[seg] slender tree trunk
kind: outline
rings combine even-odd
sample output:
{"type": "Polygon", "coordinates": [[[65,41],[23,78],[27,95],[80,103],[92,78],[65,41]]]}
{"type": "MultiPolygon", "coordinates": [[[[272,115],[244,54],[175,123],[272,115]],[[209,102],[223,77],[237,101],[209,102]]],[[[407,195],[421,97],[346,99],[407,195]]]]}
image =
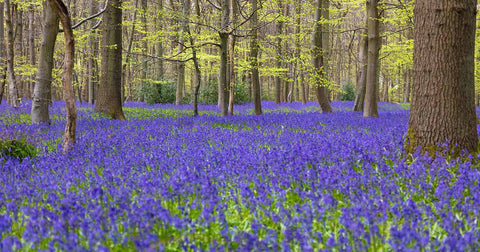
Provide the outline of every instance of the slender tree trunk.
{"type": "Polygon", "coordinates": [[[415,14],[413,79],[412,102],[406,144],[406,150],[411,154],[418,146],[422,146],[422,151],[427,151],[433,156],[437,150],[443,149],[437,145],[449,142],[448,148],[455,150],[455,155],[460,155],[459,150],[467,150],[476,155],[478,148],[477,119],[475,109],[475,73],[474,69],[476,18],[476,0],[454,1],[445,0],[441,1],[425,0],[417,0],[414,9],[415,14]]]}
{"type": "Polygon", "coordinates": [[[7,31],[7,47],[6,45],[7,53],[7,69],[8,91],[8,98],[7,100],[9,104],[15,107],[18,106],[18,91],[16,83],[14,68],[14,26],[12,20],[12,5],[10,4],[10,0],[5,0],[5,4],[6,12],[5,18],[7,31]]]}
{"type": "MultiPolygon", "coordinates": [[[[201,84],[201,78],[202,80],[201,72],[197,55],[197,50],[195,46],[195,40],[191,33],[189,24],[187,24],[187,34],[190,40],[190,44],[192,49],[192,58],[194,63],[195,75],[195,85],[193,93],[194,115],[194,116],[198,116],[199,115],[198,108],[198,104],[199,92],[201,84]]],[[[200,19],[200,10],[199,1],[195,0],[195,10],[197,21],[200,19]]],[[[197,35],[199,32],[199,25],[196,25],[195,31],[196,29],[197,35]]]]}
{"type": "Polygon", "coordinates": [[[258,36],[258,0],[251,0],[252,8],[251,24],[252,34],[251,39],[250,50],[251,73],[251,77],[253,93],[254,107],[254,111],[255,115],[262,115],[261,96],[261,90],[259,73],[258,66],[258,53],[259,49],[258,36]]]}
{"type": "MultiPolygon", "coordinates": [[[[182,53],[185,48],[184,43],[185,45],[185,37],[188,24],[187,19],[190,13],[190,0],[183,0],[183,14],[181,20],[181,25],[180,30],[178,50],[178,54],[182,53]]],[[[181,105],[183,102],[183,98],[185,83],[185,73],[186,63],[183,61],[179,62],[178,61],[177,76],[176,99],[176,105],[181,105]]]]}
{"type": "Polygon", "coordinates": [[[36,81],[34,89],[31,112],[31,119],[33,123],[50,123],[49,112],[49,107],[52,95],[51,93],[52,73],[54,65],[54,50],[58,32],[59,30],[59,17],[48,0],[43,3],[44,15],[43,31],[42,36],[36,81]]]}
{"type": "Polygon", "coordinates": [[[66,7],[61,0],[49,0],[51,7],[55,10],[58,15],[64,31],[65,43],[65,51],[64,66],[62,78],[64,98],[65,101],[67,122],[66,124],[63,145],[64,152],[69,151],[75,143],[76,125],[76,109],[72,79],[73,75],[75,46],[70,16],[66,7]]]}
{"type": "MultiPolygon", "coordinates": [[[[156,75],[157,81],[159,81],[164,79],[164,60],[163,62],[164,53],[163,40],[162,42],[163,37],[159,38],[158,37],[158,41],[156,44],[156,51],[157,55],[156,66],[156,75]]],[[[159,0],[158,3],[158,8],[157,13],[158,17],[156,20],[157,27],[157,31],[162,32],[163,32],[163,23],[164,15],[163,0],[159,0]]]]}
{"type": "Polygon", "coordinates": [[[366,33],[361,37],[359,47],[359,59],[360,63],[359,70],[357,76],[356,93],[354,105],[353,111],[363,111],[364,103],[366,88],[367,64],[367,60],[368,42],[367,34],[366,33]]]}
{"type": "Polygon", "coordinates": [[[367,65],[366,88],[364,107],[363,114],[364,117],[378,117],[378,109],[377,105],[378,97],[377,97],[379,85],[378,84],[379,56],[380,43],[381,43],[379,35],[379,23],[378,0],[367,0],[368,31],[368,50],[367,65]]]}
{"type": "MultiPolygon", "coordinates": [[[[229,55],[229,102],[228,111],[229,115],[234,115],[234,107],[235,97],[234,99],[235,91],[235,47],[236,39],[232,31],[229,35],[228,43],[229,55]]],[[[231,20],[232,25],[235,25],[236,19],[235,0],[228,0],[230,1],[229,5],[229,9],[231,20]]]]}
{"type": "Polygon", "coordinates": [[[316,0],[316,7],[315,20],[313,40],[314,47],[312,51],[313,55],[313,62],[315,74],[316,84],[315,82],[317,99],[322,109],[323,113],[330,113],[334,111],[330,106],[326,90],[326,85],[324,80],[325,74],[323,67],[324,60],[323,56],[322,41],[322,27],[321,23],[322,7],[322,0],[316,0]]]}
{"type": "MultiPolygon", "coordinates": [[[[276,26],[276,66],[277,70],[281,69],[282,67],[282,56],[283,58],[282,51],[282,43],[283,25],[284,23],[282,18],[281,18],[277,21],[276,26]]],[[[282,80],[278,72],[275,76],[275,104],[279,104],[281,101],[281,86],[282,80]]],[[[283,16],[283,6],[282,1],[284,0],[277,0],[277,5],[278,11],[280,16],[283,16]]]]}
{"type": "Polygon", "coordinates": [[[114,119],[124,120],[125,118],[122,108],[121,86],[122,54],[122,0],[110,0],[104,14],[102,28],[101,68],[100,87],[99,86],[97,101],[95,107],[95,112],[105,114],[114,119]]]}
{"type": "Polygon", "coordinates": [[[1,105],[5,89],[6,70],[5,53],[5,49],[6,45],[5,41],[4,20],[4,13],[5,7],[3,2],[1,2],[0,5],[0,25],[1,23],[0,27],[0,103],[1,105]]]}
{"type": "MultiPolygon", "coordinates": [[[[88,79],[88,101],[91,105],[95,103],[95,98],[98,85],[98,80],[99,76],[98,71],[98,63],[96,59],[98,56],[99,47],[98,49],[98,35],[96,30],[92,30],[90,39],[88,43],[91,50],[92,50],[88,60],[88,70],[89,74],[88,79]]],[[[91,0],[90,13],[92,15],[98,12],[98,4],[96,0],[91,0]]]]}
{"type": "Polygon", "coordinates": [[[405,90],[403,100],[404,103],[408,103],[410,102],[411,90],[411,69],[406,69],[408,70],[405,70],[404,74],[405,90]]]}
{"type": "MultiPolygon", "coordinates": [[[[136,25],[137,8],[138,4],[138,0],[136,0],[135,3],[135,9],[133,14],[132,23],[132,27],[128,43],[127,51],[125,57],[125,62],[123,63],[122,80],[122,91],[126,85],[127,81],[129,84],[129,89],[130,95],[132,92],[132,83],[131,79],[129,82],[129,79],[130,75],[128,75],[130,66],[130,61],[131,53],[133,46],[133,42],[136,28],[135,23],[136,25]]],[[[142,95],[138,94],[139,101],[143,101],[144,99],[142,95]]],[[[123,102],[124,96],[124,94],[121,95],[123,102]]]]}
{"type": "MultiPolygon", "coordinates": [[[[142,45],[142,52],[145,56],[142,57],[142,61],[141,78],[141,83],[142,87],[148,86],[149,85],[148,76],[148,57],[145,55],[148,55],[148,43],[147,39],[148,29],[147,21],[148,15],[148,4],[147,0],[141,0],[142,13],[141,18],[142,23],[143,27],[143,31],[141,34],[143,42],[142,45]]],[[[124,97],[124,95],[121,96],[124,97]]]]}
{"type": "Polygon", "coordinates": [[[219,33],[220,41],[220,60],[219,83],[219,87],[221,115],[226,117],[228,114],[228,94],[229,90],[228,83],[229,76],[227,76],[228,72],[228,39],[230,32],[230,14],[229,0],[222,0],[221,29],[219,33]]]}
{"type": "MultiPolygon", "coordinates": [[[[29,13],[29,28],[28,26],[29,34],[29,49],[30,63],[32,66],[36,64],[36,60],[35,41],[35,29],[34,25],[35,19],[35,14],[34,10],[30,10],[29,13]]],[[[34,77],[34,75],[31,76],[32,81],[29,83],[28,90],[28,98],[32,98],[33,96],[33,92],[35,84],[34,77]]]]}

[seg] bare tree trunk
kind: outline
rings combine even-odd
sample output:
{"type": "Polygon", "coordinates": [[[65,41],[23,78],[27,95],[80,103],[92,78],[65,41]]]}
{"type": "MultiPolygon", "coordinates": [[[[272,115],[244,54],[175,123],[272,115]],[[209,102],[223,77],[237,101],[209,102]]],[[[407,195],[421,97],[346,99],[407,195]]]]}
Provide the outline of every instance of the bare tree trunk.
{"type": "MultiPolygon", "coordinates": [[[[156,44],[156,52],[157,56],[156,65],[156,77],[158,81],[164,79],[164,63],[163,59],[164,55],[164,49],[162,39],[161,37],[158,42],[156,44]]],[[[157,30],[161,32],[163,31],[163,23],[164,15],[163,0],[159,0],[158,3],[157,15],[159,15],[159,16],[156,20],[157,30]]]]}
{"type": "MultiPolygon", "coordinates": [[[[145,56],[142,57],[142,61],[141,78],[141,83],[142,87],[144,87],[148,85],[148,65],[149,67],[148,61],[148,57],[145,55],[148,55],[148,43],[147,39],[148,29],[147,21],[148,9],[148,5],[147,0],[141,0],[142,13],[141,18],[142,23],[143,27],[143,31],[141,36],[143,41],[142,46],[142,51],[145,56]]],[[[124,97],[124,95],[121,96],[124,97]]]]}
{"type": "MultiPolygon", "coordinates": [[[[183,4],[183,14],[181,18],[181,24],[179,37],[178,52],[176,53],[181,54],[185,49],[185,37],[188,24],[187,19],[189,17],[190,9],[190,0],[182,0],[183,4]]],[[[176,105],[182,105],[183,101],[185,82],[185,71],[186,63],[183,61],[178,62],[177,75],[176,98],[176,105]]]]}
{"type": "MultiPolygon", "coordinates": [[[[127,51],[125,57],[125,61],[123,64],[122,69],[123,67],[122,74],[122,86],[121,90],[123,90],[127,82],[128,81],[129,85],[129,90],[131,94],[132,92],[132,81],[126,80],[131,76],[127,74],[130,66],[130,60],[133,43],[135,32],[135,28],[137,12],[138,0],[135,0],[135,9],[133,15],[132,22],[133,22],[131,31],[128,43],[127,51]]],[[[144,100],[143,96],[139,95],[140,102],[144,100]]],[[[121,94],[122,99],[122,103],[123,105],[124,94],[121,94]]]]}
{"type": "Polygon", "coordinates": [[[52,73],[54,65],[54,50],[57,36],[59,29],[58,25],[59,23],[59,18],[52,6],[48,1],[43,2],[44,10],[44,21],[39,60],[35,86],[34,89],[31,112],[31,117],[32,123],[50,123],[49,112],[49,106],[51,102],[52,95],[51,93],[52,73]]]}
{"type": "MultiPolygon", "coordinates": [[[[282,68],[282,56],[283,58],[282,51],[282,39],[281,37],[283,33],[283,19],[280,18],[277,22],[276,25],[276,52],[276,66],[277,70],[281,68],[282,68]]],[[[281,102],[281,93],[282,95],[281,89],[282,85],[281,87],[282,80],[278,73],[275,77],[275,103],[278,104],[281,102]]],[[[283,6],[282,1],[284,0],[277,0],[277,6],[279,14],[279,15],[283,16],[283,6]]]]}
{"type": "Polygon", "coordinates": [[[221,112],[221,116],[228,116],[228,94],[229,90],[228,85],[228,49],[228,39],[230,32],[230,14],[229,0],[223,0],[222,3],[221,28],[219,33],[220,41],[220,56],[219,83],[220,104],[221,112]]]}
{"type": "Polygon", "coordinates": [[[122,66],[122,0],[110,0],[104,14],[102,28],[101,69],[100,88],[99,86],[97,101],[95,107],[95,112],[105,114],[114,119],[124,120],[125,118],[122,108],[121,86],[122,66]]]}
{"type": "Polygon", "coordinates": [[[258,53],[259,49],[258,36],[258,0],[251,0],[252,7],[251,26],[252,32],[250,50],[250,60],[252,69],[251,75],[253,94],[254,105],[254,109],[255,115],[262,115],[261,96],[261,90],[259,74],[258,65],[258,53]]]}
{"type": "Polygon", "coordinates": [[[478,148],[477,119],[475,109],[475,62],[476,1],[475,0],[457,1],[447,1],[417,0],[415,4],[415,13],[413,79],[412,103],[406,142],[406,150],[410,153],[414,152],[418,146],[422,146],[422,151],[434,155],[443,148],[439,145],[448,142],[448,149],[455,151],[454,155],[460,155],[460,150],[467,150],[476,155],[478,148]]]}
{"type": "Polygon", "coordinates": [[[324,60],[323,56],[322,41],[322,27],[321,23],[322,7],[322,0],[316,0],[315,24],[314,28],[313,41],[314,47],[312,51],[313,55],[313,62],[315,74],[316,84],[315,82],[317,99],[322,109],[323,113],[329,113],[333,112],[333,110],[329,103],[324,80],[325,74],[323,67],[324,60]]]}
{"type": "Polygon", "coordinates": [[[62,78],[64,98],[66,108],[67,120],[63,144],[63,148],[64,152],[69,151],[75,143],[76,123],[76,110],[74,94],[72,82],[74,63],[74,59],[75,47],[73,33],[70,16],[66,7],[61,0],[49,0],[49,2],[52,7],[57,13],[62,24],[65,40],[65,51],[64,66],[62,78]]]}
{"type": "Polygon", "coordinates": [[[364,107],[363,114],[364,117],[378,117],[378,109],[377,105],[378,97],[377,97],[379,85],[378,86],[379,55],[380,43],[381,43],[379,35],[379,23],[378,0],[367,0],[368,31],[368,54],[367,65],[366,88],[364,107]]]}
{"type": "Polygon", "coordinates": [[[4,20],[4,13],[5,7],[3,2],[1,2],[0,5],[0,25],[1,23],[0,27],[0,103],[1,105],[5,89],[6,70],[5,53],[5,49],[6,45],[5,41],[4,20]]]}
{"type": "Polygon", "coordinates": [[[411,90],[411,69],[406,69],[408,70],[405,70],[404,74],[405,90],[403,100],[404,103],[408,103],[410,102],[411,90]]]}
{"type": "MultiPolygon", "coordinates": [[[[202,80],[201,72],[197,55],[197,50],[195,46],[195,40],[191,33],[190,28],[188,23],[187,26],[187,35],[188,35],[190,39],[190,43],[192,50],[192,58],[194,63],[195,73],[195,85],[193,93],[194,115],[194,116],[198,116],[199,115],[198,108],[198,104],[199,92],[201,84],[201,78],[202,80]]],[[[200,10],[199,1],[195,0],[195,11],[197,20],[200,19],[200,10]]],[[[199,33],[199,25],[197,24],[195,29],[197,34],[199,33]]]]}
{"type": "Polygon", "coordinates": [[[359,47],[359,60],[360,62],[359,71],[357,75],[356,94],[355,99],[354,106],[353,110],[358,112],[363,111],[364,103],[366,88],[367,62],[368,40],[366,33],[361,36],[359,47]]]}
{"type": "MultiPolygon", "coordinates": [[[[98,56],[99,47],[98,49],[98,34],[94,29],[91,33],[91,36],[88,43],[91,50],[92,50],[88,60],[88,74],[89,72],[88,81],[88,102],[93,105],[95,102],[96,91],[98,86],[98,80],[99,76],[98,71],[98,63],[96,59],[98,56]]],[[[98,12],[98,4],[96,0],[91,0],[90,10],[90,14],[92,15],[98,12]]]]}
{"type": "MultiPolygon", "coordinates": [[[[235,91],[235,45],[236,39],[232,31],[229,35],[228,43],[229,55],[229,102],[228,111],[229,115],[234,115],[234,107],[235,97],[234,99],[235,91]]],[[[229,5],[229,9],[231,20],[232,26],[235,25],[236,19],[236,13],[235,0],[228,0],[230,1],[229,5]]]]}
{"type": "MultiPolygon", "coordinates": [[[[30,10],[29,13],[29,28],[28,26],[29,34],[29,49],[30,63],[32,66],[36,64],[35,39],[35,29],[34,25],[35,19],[35,14],[34,10],[30,10]]],[[[32,98],[33,96],[33,92],[35,84],[34,78],[33,74],[31,77],[32,81],[29,83],[28,90],[28,98],[32,98]]]]}
{"type": "Polygon", "coordinates": [[[18,106],[18,90],[16,84],[15,74],[14,69],[14,27],[12,21],[12,5],[10,4],[10,0],[5,0],[6,15],[5,17],[7,32],[7,47],[6,45],[7,53],[7,68],[8,90],[8,96],[7,102],[14,107],[18,106]]]}

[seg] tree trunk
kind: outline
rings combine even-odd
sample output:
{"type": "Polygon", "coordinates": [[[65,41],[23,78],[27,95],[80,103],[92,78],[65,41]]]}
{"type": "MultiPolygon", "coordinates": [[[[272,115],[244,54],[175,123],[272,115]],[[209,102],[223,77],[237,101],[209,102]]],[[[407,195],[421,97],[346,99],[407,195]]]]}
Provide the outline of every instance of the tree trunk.
{"type": "MultiPolygon", "coordinates": [[[[414,49],[412,102],[406,144],[406,150],[410,153],[414,152],[417,146],[422,146],[422,151],[435,155],[435,151],[443,149],[437,145],[449,142],[448,147],[456,151],[467,150],[475,154],[478,149],[478,137],[476,125],[476,120],[474,90],[474,64],[476,20],[476,0],[455,1],[445,0],[441,1],[425,0],[416,0],[415,7],[414,49]]],[[[458,151],[454,155],[460,155],[458,151]]]]}
{"type": "Polygon", "coordinates": [[[49,112],[49,106],[51,102],[51,94],[52,72],[54,65],[54,50],[58,32],[59,30],[59,18],[53,7],[49,4],[48,0],[43,3],[44,11],[44,20],[38,67],[32,103],[31,116],[32,123],[50,123],[49,112]]]}
{"type": "Polygon", "coordinates": [[[359,59],[360,63],[359,70],[357,75],[356,92],[354,106],[353,110],[358,112],[363,111],[366,88],[367,59],[368,43],[367,33],[361,36],[359,47],[359,59]]]}
{"type": "MultiPolygon", "coordinates": [[[[190,45],[192,49],[192,59],[194,63],[195,75],[195,85],[193,93],[194,115],[194,116],[198,116],[199,115],[198,108],[198,104],[199,92],[201,84],[201,72],[197,55],[197,50],[195,46],[195,40],[191,33],[189,24],[187,24],[187,34],[190,40],[190,45]]],[[[200,8],[198,0],[195,0],[195,9],[196,17],[199,21],[200,17],[200,8]]],[[[198,35],[200,29],[198,23],[196,26],[196,32],[198,35]]]]}
{"type": "MultiPolygon", "coordinates": [[[[144,55],[142,58],[141,75],[141,83],[142,87],[149,85],[148,76],[148,57],[145,55],[148,55],[148,43],[147,39],[148,29],[147,20],[148,6],[147,0],[141,0],[141,4],[142,10],[141,20],[143,27],[143,31],[141,34],[142,38],[141,38],[143,41],[141,50],[144,55]]],[[[122,99],[122,101],[124,96],[124,92],[123,91],[122,99]]]]}
{"type": "Polygon", "coordinates": [[[104,14],[102,28],[101,68],[100,87],[99,87],[97,100],[95,108],[95,112],[105,114],[114,119],[124,120],[125,118],[122,108],[121,86],[122,66],[122,0],[110,0],[104,14]]]}
{"type": "Polygon", "coordinates": [[[6,45],[5,41],[4,20],[4,11],[5,7],[3,2],[1,2],[0,5],[0,25],[1,23],[0,27],[0,103],[1,105],[5,89],[6,70],[5,53],[5,49],[6,45]]]}
{"type": "MultiPolygon", "coordinates": [[[[228,111],[229,115],[234,115],[235,89],[235,45],[236,39],[232,31],[229,35],[228,47],[229,51],[229,100],[228,111]]],[[[229,9],[231,20],[232,25],[235,25],[236,19],[235,0],[228,0],[230,1],[229,5],[229,9]]]]}
{"type": "Polygon", "coordinates": [[[411,69],[406,69],[404,73],[404,77],[405,87],[403,101],[404,103],[408,103],[410,102],[411,84],[411,69]]]}
{"type": "MultiPolygon", "coordinates": [[[[294,81],[296,89],[296,98],[297,102],[300,95],[299,94],[299,88],[300,84],[299,80],[300,76],[300,68],[301,46],[301,41],[300,37],[301,33],[302,3],[300,0],[296,0],[295,3],[295,17],[296,21],[295,26],[295,56],[294,77],[294,81]]],[[[304,93],[303,86],[302,89],[302,103],[304,104],[306,103],[306,99],[304,93]]]]}
{"type": "Polygon", "coordinates": [[[65,43],[65,51],[64,66],[62,78],[64,99],[66,108],[66,116],[67,120],[63,144],[63,151],[66,152],[70,150],[75,143],[76,123],[76,109],[73,86],[72,83],[72,77],[74,65],[74,59],[75,47],[73,33],[70,16],[66,7],[61,0],[49,0],[51,7],[55,10],[58,15],[64,31],[65,43]]]}
{"type": "MultiPolygon", "coordinates": [[[[157,56],[156,63],[156,75],[157,81],[163,80],[164,78],[164,63],[163,58],[164,56],[163,37],[162,38],[158,38],[158,42],[156,44],[156,52],[157,56]]],[[[159,16],[156,20],[157,30],[157,31],[162,32],[163,32],[163,23],[164,15],[163,0],[159,0],[158,3],[158,8],[157,12],[159,16]]]]}
{"type": "MultiPolygon", "coordinates": [[[[185,41],[185,37],[188,23],[187,24],[187,19],[190,13],[190,0],[182,0],[183,4],[183,14],[181,17],[181,24],[179,37],[178,54],[180,54],[184,51],[185,47],[184,45],[185,41]]],[[[176,99],[176,105],[181,105],[183,102],[183,98],[185,82],[185,70],[186,64],[183,60],[178,63],[177,74],[176,99]]]]}
{"type": "Polygon", "coordinates": [[[10,0],[6,0],[5,3],[6,14],[5,17],[7,32],[7,42],[6,40],[7,46],[6,45],[7,53],[7,69],[8,91],[7,102],[14,107],[18,107],[18,90],[16,84],[15,74],[14,69],[14,26],[12,20],[12,10],[10,0]]]}
{"type": "Polygon", "coordinates": [[[252,33],[250,49],[250,59],[252,71],[251,73],[251,77],[253,93],[254,107],[254,111],[255,115],[262,115],[261,96],[261,90],[259,74],[258,65],[258,53],[259,49],[258,36],[258,11],[257,0],[251,0],[252,8],[251,25],[252,33]]]}
{"type": "MultiPolygon", "coordinates": [[[[276,67],[278,72],[275,76],[275,104],[279,104],[281,101],[281,97],[282,93],[281,90],[281,86],[282,80],[280,76],[280,70],[282,67],[282,41],[283,25],[284,21],[280,18],[276,23],[276,67]]],[[[283,16],[283,6],[282,1],[284,0],[277,0],[277,5],[278,11],[280,16],[283,16]]]]}
{"type": "Polygon", "coordinates": [[[316,93],[317,99],[322,109],[323,113],[329,113],[333,112],[332,106],[330,106],[326,90],[325,77],[325,73],[323,67],[324,60],[323,56],[322,41],[322,27],[321,23],[322,9],[322,0],[316,0],[315,24],[314,27],[313,42],[314,46],[312,51],[313,55],[314,76],[316,81],[315,85],[316,89],[316,93]]]}
{"type": "Polygon", "coordinates": [[[367,64],[366,89],[364,105],[363,116],[366,117],[378,117],[378,109],[377,105],[378,97],[377,98],[378,90],[378,73],[380,41],[379,32],[379,23],[378,0],[367,0],[367,15],[368,19],[367,23],[368,31],[368,49],[367,64]]]}
{"type": "Polygon", "coordinates": [[[228,39],[230,32],[230,21],[229,12],[230,14],[229,0],[224,0],[222,5],[221,24],[221,29],[219,33],[220,41],[220,56],[219,83],[219,89],[218,91],[220,95],[219,98],[221,99],[219,100],[221,111],[221,116],[228,116],[228,80],[229,76],[227,76],[228,72],[228,39]]]}
{"type": "MultiPolygon", "coordinates": [[[[35,19],[35,12],[33,9],[29,11],[29,28],[28,26],[29,32],[29,49],[30,63],[32,66],[36,64],[36,60],[35,41],[35,29],[34,25],[35,19]]],[[[30,78],[33,80],[29,83],[28,90],[28,98],[32,98],[33,96],[33,92],[35,84],[34,78],[33,74],[30,78]]]]}
{"type": "MultiPolygon", "coordinates": [[[[99,76],[98,71],[98,63],[96,59],[98,56],[98,34],[96,30],[92,30],[90,39],[88,43],[91,50],[91,53],[88,60],[88,70],[89,74],[88,79],[88,101],[91,105],[95,103],[95,98],[98,85],[98,80],[99,76]]],[[[92,15],[98,12],[98,4],[96,0],[91,0],[90,13],[92,15]]]]}

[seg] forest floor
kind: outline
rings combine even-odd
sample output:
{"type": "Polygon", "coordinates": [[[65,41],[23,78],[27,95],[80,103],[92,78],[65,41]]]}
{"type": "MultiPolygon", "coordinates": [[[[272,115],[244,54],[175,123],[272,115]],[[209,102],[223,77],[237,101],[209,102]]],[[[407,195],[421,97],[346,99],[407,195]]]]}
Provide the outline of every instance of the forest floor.
{"type": "Polygon", "coordinates": [[[19,160],[11,158],[0,159],[0,251],[55,249],[70,251],[201,250],[283,250],[306,251],[316,250],[365,251],[443,250],[452,251],[477,250],[480,246],[480,172],[472,157],[461,160],[439,157],[434,159],[416,154],[406,159],[402,148],[408,121],[408,106],[380,103],[380,118],[363,118],[361,113],[351,111],[352,102],[333,102],[334,114],[322,114],[315,103],[275,105],[265,101],[263,116],[252,116],[253,105],[236,106],[237,116],[219,118],[217,106],[200,106],[201,116],[193,118],[191,106],[153,105],[126,103],[125,111],[128,121],[114,121],[95,115],[90,105],[78,105],[77,143],[68,154],[62,154],[61,145],[65,121],[63,103],[54,103],[51,111],[52,125],[29,125],[30,104],[26,103],[15,109],[0,105],[0,137],[24,138],[39,149],[36,157],[19,160]]]}

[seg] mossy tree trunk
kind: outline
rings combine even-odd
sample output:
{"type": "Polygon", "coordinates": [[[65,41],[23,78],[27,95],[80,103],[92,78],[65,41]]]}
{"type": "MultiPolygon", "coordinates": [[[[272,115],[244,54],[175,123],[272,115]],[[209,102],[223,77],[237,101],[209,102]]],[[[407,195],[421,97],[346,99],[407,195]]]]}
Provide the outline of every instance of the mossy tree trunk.
{"type": "Polygon", "coordinates": [[[478,151],[478,138],[476,124],[477,120],[475,111],[474,84],[474,67],[476,16],[476,0],[453,1],[449,0],[417,0],[414,9],[415,16],[413,78],[412,101],[406,145],[406,150],[411,153],[420,145],[433,156],[438,149],[438,145],[444,143],[448,140],[451,149],[474,152],[478,151]]]}
{"type": "Polygon", "coordinates": [[[102,26],[101,60],[101,74],[97,100],[95,107],[95,112],[107,115],[114,119],[124,120],[125,118],[122,108],[122,98],[121,94],[122,84],[121,77],[122,79],[122,0],[110,0],[104,14],[102,26]]]}

